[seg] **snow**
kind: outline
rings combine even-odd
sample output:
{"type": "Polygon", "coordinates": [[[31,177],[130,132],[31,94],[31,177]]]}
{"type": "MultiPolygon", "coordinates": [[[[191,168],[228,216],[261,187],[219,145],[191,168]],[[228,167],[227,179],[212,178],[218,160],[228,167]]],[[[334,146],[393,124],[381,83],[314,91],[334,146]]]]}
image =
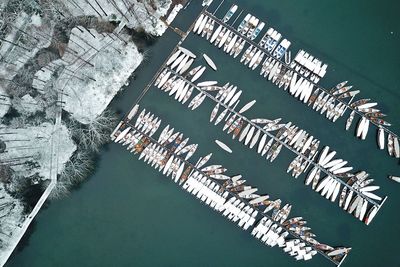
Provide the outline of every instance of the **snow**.
{"type": "Polygon", "coordinates": [[[30,38],[32,48],[25,44],[20,44],[30,50],[28,52],[22,48],[18,47],[6,42],[2,42],[0,49],[0,55],[2,59],[0,66],[0,77],[7,77],[7,79],[12,79],[16,74],[19,69],[41,49],[50,45],[50,41],[49,38],[39,37],[45,34],[52,35],[53,29],[53,25],[42,25],[38,26],[37,21],[38,23],[37,15],[30,16],[23,12],[22,12],[13,23],[14,27],[12,29],[5,37],[5,39],[19,44],[22,34],[18,32],[17,27],[35,36],[38,36],[38,40],[30,38]],[[9,62],[10,64],[4,63],[9,62]]]}
{"type": "Polygon", "coordinates": [[[96,5],[92,1],[80,0],[76,0],[74,1],[65,1],[64,4],[71,13],[72,15],[76,16],[87,15],[99,17],[112,21],[119,21],[124,24],[129,28],[136,29],[142,28],[152,35],[160,36],[166,31],[167,27],[159,18],[166,15],[172,2],[171,0],[163,0],[155,1],[157,8],[155,12],[149,4],[145,5],[145,1],[128,0],[124,1],[119,1],[99,0],[97,1],[105,12],[105,13],[96,5]],[[78,4],[81,8],[77,8],[78,4]],[[73,2],[77,4],[76,6],[73,2]]]}
{"type": "MultiPolygon", "coordinates": [[[[42,179],[51,181],[44,194],[29,215],[24,215],[23,207],[20,201],[9,194],[0,181],[0,207],[5,203],[13,203],[12,208],[0,209],[0,266],[6,261],[33,219],[56,184],[56,173],[60,173],[77,148],[68,129],[62,122],[60,116],[55,117],[56,122],[39,122],[35,124],[32,120],[26,121],[28,116],[44,110],[51,120],[59,109],[53,105],[48,107],[44,101],[41,97],[59,91],[58,100],[63,102],[63,109],[75,119],[83,124],[89,124],[105,110],[113,98],[127,83],[129,78],[143,60],[143,56],[128,35],[124,34],[123,27],[139,30],[144,29],[147,33],[159,36],[165,32],[167,26],[160,18],[165,16],[170,24],[182,7],[178,4],[167,17],[172,0],[159,0],[154,2],[157,6],[156,11],[145,1],[127,0],[121,1],[97,0],[104,10],[106,14],[99,8],[95,10],[88,3],[97,6],[93,1],[76,0],[61,2],[68,11],[64,12],[73,16],[94,16],[106,20],[119,22],[118,28],[112,33],[99,33],[93,29],[89,29],[90,33],[82,27],[72,29],[67,48],[61,58],[50,63],[35,74],[32,87],[38,89],[39,95],[35,97],[25,95],[13,101],[14,108],[22,115],[18,118],[12,120],[10,125],[0,124],[0,134],[6,145],[6,150],[0,154],[0,162],[10,163],[10,167],[20,176],[27,177],[36,174],[42,179]],[[65,69],[57,76],[53,75],[57,65],[65,69]],[[74,3],[78,4],[82,9],[78,8],[74,3]]],[[[0,64],[0,78],[12,79],[25,64],[36,55],[39,50],[49,46],[55,22],[42,17],[38,14],[30,15],[21,12],[13,22],[14,28],[3,38],[27,47],[30,51],[2,42],[0,49],[0,55],[3,60],[0,64]],[[23,35],[16,28],[23,30],[40,39],[29,38],[29,43],[23,42],[23,35]]],[[[0,97],[0,119],[8,112],[11,101],[7,98],[0,97]]],[[[7,81],[0,82],[0,94],[6,95],[7,81]]]]}
{"type": "MultiPolygon", "coordinates": [[[[99,34],[94,30],[90,31],[96,38],[85,31],[83,33],[76,29],[73,30],[74,35],[80,37],[90,43],[91,47],[92,46],[101,51],[95,54],[96,51],[92,50],[94,57],[89,53],[89,49],[84,51],[85,58],[91,57],[90,62],[93,66],[86,64],[82,65],[75,73],[76,76],[83,77],[82,79],[68,79],[66,86],[61,76],[59,79],[60,83],[57,84],[57,90],[63,90],[64,94],[63,100],[64,104],[63,109],[71,114],[75,119],[84,124],[88,124],[104,111],[113,98],[126,83],[133,72],[139,65],[143,59],[136,46],[133,42],[126,43],[116,38],[114,42],[110,37],[108,41],[99,41],[106,38],[99,34]],[[104,42],[112,44],[104,46],[104,42]],[[91,77],[92,79],[86,78],[91,77]]],[[[72,49],[78,49],[76,42],[83,46],[85,45],[77,37],[75,41],[69,43],[72,49]]],[[[72,61],[70,54],[66,53],[61,60],[68,62],[72,61]]]]}
{"type": "Polygon", "coordinates": [[[76,146],[71,138],[68,130],[65,125],[61,125],[59,128],[54,127],[54,124],[46,122],[38,126],[27,126],[24,128],[17,128],[12,126],[6,127],[4,125],[0,125],[0,134],[2,137],[2,141],[6,142],[6,149],[4,153],[0,153],[0,162],[23,163],[27,160],[39,163],[38,164],[38,168],[27,168],[26,164],[16,165],[9,166],[20,175],[26,177],[36,173],[43,177],[48,179],[50,174],[52,152],[51,149],[52,136],[57,135],[60,141],[58,150],[63,152],[58,155],[58,172],[60,173],[64,165],[69,159],[76,149],[76,146]]]}
{"type": "Polygon", "coordinates": [[[31,16],[31,21],[32,25],[36,27],[40,27],[42,25],[42,21],[41,17],[37,14],[35,14],[31,16]]]}
{"type": "MultiPolygon", "coordinates": [[[[0,118],[2,118],[8,111],[10,107],[10,105],[9,107],[11,101],[10,100],[8,97],[0,96],[0,118]]],[[[0,95],[7,95],[7,94],[3,85],[0,82],[0,95]]]]}
{"type": "Polygon", "coordinates": [[[25,216],[23,216],[23,207],[20,201],[15,199],[6,191],[4,185],[0,184],[0,207],[5,207],[0,210],[0,237],[1,235],[0,249],[2,246],[2,250],[6,250],[10,248],[13,242],[11,242],[13,237],[13,233],[15,232],[15,228],[18,227],[23,220],[25,216]]]}
{"type": "Polygon", "coordinates": [[[181,4],[175,5],[173,9],[166,20],[166,22],[169,26],[175,18],[179,12],[183,7],[181,4]]]}
{"type": "Polygon", "coordinates": [[[38,106],[38,101],[31,96],[27,94],[22,97],[17,105],[14,104],[14,107],[18,112],[28,116],[33,114],[40,110],[41,110],[41,108],[39,104],[38,106]]]}

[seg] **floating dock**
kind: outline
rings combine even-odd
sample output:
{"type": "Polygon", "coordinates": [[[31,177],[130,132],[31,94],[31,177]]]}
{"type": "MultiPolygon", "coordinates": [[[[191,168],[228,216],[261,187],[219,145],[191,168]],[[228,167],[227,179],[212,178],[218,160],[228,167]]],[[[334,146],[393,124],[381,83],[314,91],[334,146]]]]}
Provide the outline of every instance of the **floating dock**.
{"type": "MultiPolygon", "coordinates": [[[[168,176],[172,174],[172,179],[186,190],[195,195],[205,203],[214,209],[222,213],[231,220],[238,223],[242,229],[251,231],[253,236],[255,236],[263,242],[272,247],[277,245],[292,256],[299,260],[307,260],[311,259],[314,251],[339,267],[347,256],[351,248],[331,248],[328,250],[322,250],[319,242],[307,235],[303,236],[291,229],[291,227],[297,228],[291,224],[284,224],[295,219],[288,219],[289,211],[287,213],[285,219],[276,220],[276,215],[285,210],[286,204],[281,210],[277,209],[272,210],[272,216],[260,209],[258,205],[250,204],[251,199],[241,197],[241,191],[233,191],[226,188],[226,179],[223,184],[221,180],[215,179],[209,173],[202,170],[175,151],[175,139],[169,139],[167,144],[161,143],[151,136],[157,131],[160,124],[153,124],[154,121],[160,121],[157,116],[148,111],[147,118],[156,118],[151,121],[146,120],[140,115],[134,124],[129,120],[121,121],[111,135],[112,140],[121,143],[133,152],[140,154],[139,158],[161,171],[168,176]],[[345,251],[339,255],[333,256],[328,256],[334,251],[345,251]],[[199,191],[192,193],[193,187],[197,187],[199,191]],[[232,199],[240,201],[234,206],[232,199]],[[304,252],[299,252],[292,247],[299,246],[299,250],[304,252]],[[175,169],[171,163],[175,161],[175,169]],[[270,222],[271,224],[265,225],[266,222],[270,222]]],[[[255,195],[252,199],[258,198],[255,195]]],[[[268,205],[273,205],[273,201],[268,205]]],[[[161,132],[160,139],[163,134],[161,132]]]]}
{"type": "Polygon", "coordinates": [[[215,16],[215,11],[211,12],[206,9],[203,11],[203,15],[207,16],[219,25],[221,25],[242,39],[249,45],[264,53],[268,56],[274,59],[275,61],[280,62],[285,69],[297,74],[298,78],[302,78],[303,80],[308,82],[313,85],[314,91],[319,90],[319,95],[322,91],[326,95],[327,95],[339,104],[343,106],[343,110],[340,115],[341,118],[345,113],[348,110],[369,121],[370,124],[375,125],[378,129],[382,129],[386,135],[391,135],[394,139],[400,140],[399,136],[384,125],[377,123],[381,119],[378,117],[372,117],[375,119],[371,119],[370,113],[364,113],[356,108],[350,105],[354,99],[353,95],[348,102],[345,101],[339,98],[338,95],[334,95],[330,90],[326,89],[319,85],[308,77],[305,76],[294,68],[290,67],[290,61],[288,65],[283,59],[274,57],[273,54],[275,48],[270,51],[268,51],[253,40],[252,40],[245,35],[241,34],[233,25],[239,18],[243,11],[239,14],[231,25],[222,21],[222,20],[215,16]]]}

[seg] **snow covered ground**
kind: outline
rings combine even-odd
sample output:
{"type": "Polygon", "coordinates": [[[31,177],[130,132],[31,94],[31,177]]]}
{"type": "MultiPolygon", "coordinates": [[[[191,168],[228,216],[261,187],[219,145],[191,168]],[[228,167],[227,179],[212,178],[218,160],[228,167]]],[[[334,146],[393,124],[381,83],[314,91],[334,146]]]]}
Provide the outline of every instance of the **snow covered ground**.
{"type": "Polygon", "coordinates": [[[74,16],[89,15],[103,18],[112,21],[117,21],[129,28],[136,29],[142,28],[147,32],[153,35],[160,36],[164,33],[167,27],[159,18],[166,14],[172,2],[171,0],[160,0],[154,1],[156,6],[156,10],[153,9],[151,5],[147,3],[149,1],[125,0],[126,1],[106,0],[89,1],[83,0],[76,0],[74,1],[65,1],[65,5],[74,16]]]}
{"type": "MultiPolygon", "coordinates": [[[[85,64],[74,73],[81,77],[91,77],[92,79],[87,78],[81,79],[70,79],[66,86],[58,89],[63,91],[65,95],[62,100],[65,101],[63,109],[69,112],[75,119],[84,124],[89,123],[101,114],[121,88],[126,83],[133,72],[139,65],[143,59],[136,46],[132,41],[126,44],[122,41],[114,37],[114,41],[109,36],[103,37],[94,30],[91,30],[92,36],[85,31],[81,33],[78,29],[73,29],[74,35],[86,40],[92,46],[99,50],[90,60],[91,65],[85,64]]],[[[69,42],[69,48],[77,49],[74,44],[79,42],[76,39],[75,42],[69,42]]],[[[63,57],[64,61],[68,60],[63,57]]]]}
{"type": "Polygon", "coordinates": [[[67,48],[59,51],[62,57],[51,62],[34,74],[32,87],[38,89],[39,95],[34,96],[27,94],[11,102],[6,96],[6,90],[8,83],[4,78],[13,79],[20,69],[42,49],[49,46],[55,22],[46,20],[38,14],[29,15],[21,11],[13,22],[12,30],[7,33],[4,39],[23,45],[27,50],[2,41],[0,47],[0,55],[3,60],[0,64],[0,96],[0,114],[0,141],[5,142],[6,148],[0,155],[0,161],[9,165],[14,172],[23,177],[30,177],[36,174],[42,179],[52,181],[30,215],[25,215],[20,200],[13,198],[6,190],[0,179],[0,266],[4,264],[55,185],[55,173],[60,173],[77,148],[66,125],[61,120],[59,108],[53,103],[42,103],[48,100],[63,102],[63,109],[69,113],[72,118],[84,125],[90,124],[105,110],[113,98],[126,83],[143,59],[136,46],[127,34],[123,34],[123,27],[139,30],[143,30],[152,35],[161,36],[168,27],[159,17],[165,16],[169,24],[183,6],[179,5],[173,8],[171,14],[167,14],[172,0],[155,0],[153,6],[146,1],[126,0],[122,1],[112,0],[87,1],[83,0],[53,2],[63,10],[66,15],[99,17],[104,20],[119,22],[119,27],[112,33],[99,33],[93,29],[88,29],[90,33],[82,26],[72,29],[67,48]],[[20,114],[20,118],[12,120],[10,125],[1,124],[2,117],[9,111],[10,105],[20,114]],[[29,118],[39,112],[45,112],[47,121],[34,122],[29,118]],[[17,28],[31,34],[34,38],[20,32],[17,28]],[[57,96],[52,98],[51,93],[57,96]]]}
{"type": "Polygon", "coordinates": [[[63,152],[59,154],[58,160],[59,172],[61,172],[62,168],[76,149],[76,146],[70,137],[70,133],[64,124],[60,127],[54,128],[54,124],[50,123],[44,123],[38,126],[27,126],[23,128],[4,127],[4,125],[0,125],[0,135],[2,140],[6,145],[6,150],[2,153],[0,153],[0,161],[11,164],[11,168],[21,176],[27,177],[37,173],[42,177],[49,177],[51,162],[51,139],[53,135],[57,135],[61,141],[59,145],[59,150],[63,152]],[[21,163],[28,162],[30,161],[37,162],[40,167],[32,169],[23,164],[19,165],[21,163]]]}
{"type": "Polygon", "coordinates": [[[19,227],[20,223],[22,222],[24,217],[20,216],[23,212],[23,207],[20,201],[15,199],[5,190],[4,185],[0,184],[0,217],[2,218],[0,226],[0,232],[1,240],[5,240],[2,242],[0,242],[0,249],[3,250],[9,249],[12,245],[10,241],[12,238],[16,227],[19,227]],[[2,238],[7,237],[9,238],[2,238]]]}

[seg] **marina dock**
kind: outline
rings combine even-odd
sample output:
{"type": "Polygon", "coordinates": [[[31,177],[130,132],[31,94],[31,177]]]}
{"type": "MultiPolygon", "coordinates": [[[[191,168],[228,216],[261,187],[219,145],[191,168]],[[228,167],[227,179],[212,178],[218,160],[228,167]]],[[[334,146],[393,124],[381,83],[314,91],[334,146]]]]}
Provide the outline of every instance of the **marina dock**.
{"type": "Polygon", "coordinates": [[[253,40],[244,35],[239,33],[237,29],[232,26],[240,17],[241,13],[236,18],[231,25],[227,23],[225,23],[219,18],[215,16],[215,11],[212,12],[206,9],[207,10],[203,10],[203,14],[209,17],[219,25],[221,25],[230,31],[235,35],[240,36],[247,44],[252,46],[257,49],[264,52],[267,56],[271,57],[276,61],[280,62],[284,68],[292,71],[298,75],[298,76],[307,81],[314,86],[314,90],[318,89],[331,97],[335,98],[335,102],[336,101],[345,107],[340,117],[342,117],[345,113],[348,110],[357,114],[360,118],[364,118],[368,120],[370,124],[375,125],[378,129],[382,129],[387,135],[389,134],[396,138],[400,140],[399,136],[384,125],[379,124],[373,120],[369,119],[371,118],[356,108],[351,106],[352,101],[354,100],[354,96],[347,102],[341,99],[334,95],[327,89],[321,86],[317,83],[313,81],[308,77],[305,76],[290,66],[290,61],[288,65],[284,60],[278,58],[274,58],[272,52],[275,50],[268,51],[253,40]]]}
{"type": "MultiPolygon", "coordinates": [[[[367,119],[374,125],[383,129],[385,133],[390,134],[397,138],[399,137],[386,127],[372,121],[362,112],[352,105],[355,96],[350,97],[348,101],[335,97],[331,90],[324,88],[308,77],[291,67],[290,63],[280,58],[274,58],[272,54],[274,50],[268,51],[262,47],[255,41],[240,33],[233,26],[240,18],[243,13],[243,9],[235,18],[231,24],[225,23],[219,18],[215,14],[222,5],[224,1],[222,1],[214,11],[208,10],[208,6],[204,7],[185,33],[179,29],[179,33],[173,29],[181,38],[156,73],[149,82],[133,105],[133,109],[139,104],[147,92],[155,85],[157,78],[168,72],[178,80],[182,80],[184,84],[195,90],[199,95],[202,94],[227,111],[228,116],[234,116],[252,127],[262,134],[267,136],[276,144],[287,149],[303,162],[306,163],[306,169],[301,173],[306,173],[309,167],[316,168],[322,172],[327,177],[331,177],[336,183],[340,184],[340,190],[347,189],[346,197],[350,195],[351,203],[360,198],[360,203],[368,203],[369,214],[372,210],[375,212],[372,218],[379,212],[388,197],[384,197],[379,200],[374,199],[364,193],[358,186],[354,186],[345,182],[342,177],[334,174],[326,168],[319,164],[315,157],[320,153],[318,151],[310,157],[307,156],[287,143],[248,118],[223,101],[214,96],[208,91],[203,89],[192,82],[184,74],[180,74],[167,65],[167,61],[178,51],[187,37],[189,36],[200,16],[206,16],[214,21],[218,26],[221,25],[244,40],[246,44],[258,49],[281,64],[286,71],[290,70],[306,81],[313,85],[313,88],[321,91],[330,97],[335,98],[344,108],[339,117],[344,115],[347,110],[351,111],[363,118],[367,119]]],[[[291,239],[299,239],[318,253],[337,266],[341,265],[347,256],[347,254],[338,260],[332,257],[302,236],[293,231],[287,230],[291,239]]],[[[118,126],[115,130],[114,133],[119,129],[129,127],[134,131],[147,138],[151,142],[145,146],[152,144],[167,150],[168,148],[136,127],[130,121],[129,113],[118,126]]],[[[193,171],[212,179],[204,172],[194,164],[180,156],[173,151],[169,155],[182,162],[193,171]]],[[[256,220],[259,224],[265,218],[272,221],[284,229],[284,225],[277,221],[257,207],[252,207],[258,211],[256,220]]],[[[227,192],[230,197],[234,197],[249,205],[249,201],[240,197],[238,193],[227,190],[222,193],[227,192]]],[[[216,179],[212,181],[222,187],[224,185],[216,179]]],[[[256,228],[258,224],[252,224],[251,227],[256,228]]]]}
{"type": "MultiPolygon", "coordinates": [[[[272,222],[279,227],[285,230],[288,234],[285,238],[289,241],[292,240],[300,240],[319,254],[337,266],[340,266],[348,255],[347,253],[338,259],[329,255],[323,250],[319,249],[317,245],[312,243],[306,238],[289,229],[279,221],[277,221],[271,216],[266,213],[256,206],[250,204],[248,200],[241,197],[239,193],[226,189],[220,181],[216,179],[212,179],[209,174],[203,171],[194,164],[167,147],[167,146],[161,143],[151,136],[147,134],[137,127],[137,123],[132,123],[128,118],[119,124],[112,134],[114,141],[116,140],[123,130],[129,128],[132,133],[138,133],[140,136],[136,144],[142,144],[138,153],[144,153],[146,147],[152,147],[152,145],[156,145],[156,147],[162,148],[166,151],[170,151],[166,155],[166,159],[162,162],[167,162],[172,156],[175,160],[177,159],[185,165],[185,169],[190,170],[190,173],[184,181],[188,181],[194,174],[196,172],[217,184],[222,189],[217,192],[221,196],[226,196],[223,201],[218,204],[223,205],[228,202],[228,196],[238,199],[243,203],[257,211],[257,213],[252,222],[245,222],[250,226],[249,231],[257,227],[259,223],[266,219],[272,222]],[[141,141],[139,140],[148,140],[146,141],[141,141]]],[[[185,182],[179,183],[185,188],[185,182]]],[[[176,170],[171,172],[176,174],[176,170]]],[[[177,184],[177,179],[175,176],[175,181],[177,184]]],[[[204,199],[200,199],[206,203],[204,199]]],[[[124,144],[126,144],[125,140],[124,144]]],[[[251,220],[250,216],[249,220],[251,220]]]]}
{"type": "Polygon", "coordinates": [[[376,206],[379,210],[385,202],[387,197],[386,197],[379,203],[365,195],[359,190],[351,186],[346,183],[340,178],[333,174],[329,172],[321,166],[318,163],[307,157],[290,146],[282,140],[281,140],[271,133],[265,130],[261,127],[243,115],[236,111],[232,108],[217,99],[207,91],[203,90],[199,87],[184,77],[169,68],[166,68],[178,77],[183,80],[193,88],[205,95],[210,99],[217,103],[222,107],[227,110],[238,118],[242,118],[241,119],[254,127],[262,133],[267,135],[269,138],[274,139],[275,142],[280,144],[286,148],[297,156],[302,158],[303,160],[308,162],[308,164],[318,168],[328,176],[332,177],[344,187],[353,192],[358,196],[359,196],[363,199],[367,200],[371,205],[376,206]]]}

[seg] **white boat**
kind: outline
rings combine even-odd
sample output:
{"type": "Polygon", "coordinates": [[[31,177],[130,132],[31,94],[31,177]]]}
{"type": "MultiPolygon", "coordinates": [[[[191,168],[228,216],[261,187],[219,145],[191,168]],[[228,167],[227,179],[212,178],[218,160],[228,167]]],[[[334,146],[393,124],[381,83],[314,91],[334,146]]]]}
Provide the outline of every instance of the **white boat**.
{"type": "Polygon", "coordinates": [[[262,52],[261,50],[258,50],[254,56],[252,57],[248,66],[250,68],[254,67],[253,66],[256,62],[260,56],[262,52]]]}
{"type": "Polygon", "coordinates": [[[232,153],[232,151],[227,145],[222,142],[218,140],[215,140],[215,143],[224,150],[229,153],[232,153]]]}
{"type": "Polygon", "coordinates": [[[256,144],[259,138],[261,133],[260,129],[258,129],[258,130],[254,136],[250,144],[249,148],[252,149],[256,144]]]}
{"type": "Polygon", "coordinates": [[[191,150],[195,145],[196,147],[196,144],[192,144],[187,146],[186,146],[181,149],[178,151],[176,151],[177,156],[178,155],[181,155],[186,153],[191,150]]]}
{"type": "Polygon", "coordinates": [[[400,158],[400,148],[399,141],[397,137],[393,137],[393,139],[394,155],[396,158],[400,158]]]}
{"type": "Polygon", "coordinates": [[[203,6],[210,6],[213,1],[214,0],[203,0],[202,5],[203,6]]]}
{"type": "MultiPolygon", "coordinates": [[[[343,161],[341,160],[340,162],[336,162],[335,165],[329,168],[329,171],[332,172],[339,169],[343,167],[348,163],[347,161],[343,161]]],[[[326,167],[324,168],[328,169],[328,167],[326,167]]],[[[336,160],[332,161],[333,162],[336,160]]]]}
{"type": "Polygon", "coordinates": [[[356,107],[358,110],[362,110],[374,107],[378,104],[375,102],[370,102],[372,103],[367,103],[360,105],[356,107]]]}
{"type": "Polygon", "coordinates": [[[400,176],[398,176],[390,175],[389,178],[390,179],[399,183],[400,183],[400,176]]]}
{"type": "Polygon", "coordinates": [[[182,101],[179,101],[183,104],[185,104],[192,94],[192,93],[194,89],[193,85],[192,87],[191,85],[190,87],[185,94],[182,101]]]}
{"type": "Polygon", "coordinates": [[[241,90],[237,92],[236,93],[232,98],[228,104],[229,108],[230,107],[235,103],[237,102],[238,103],[237,101],[241,95],[242,94],[242,90],[241,90]]]}
{"type": "Polygon", "coordinates": [[[168,160],[163,169],[163,174],[165,175],[171,166],[173,159],[174,161],[174,156],[171,156],[168,160]]]}
{"type": "Polygon", "coordinates": [[[382,198],[373,193],[369,192],[363,192],[364,195],[372,199],[380,201],[382,200],[382,198]]]}
{"type": "Polygon", "coordinates": [[[120,133],[114,141],[115,142],[117,143],[123,139],[131,129],[131,127],[129,127],[127,128],[120,133]]]}
{"type": "Polygon", "coordinates": [[[171,73],[172,72],[169,72],[165,75],[164,75],[160,81],[157,86],[158,88],[162,88],[163,86],[167,81],[168,80],[169,80],[171,73]]]}
{"type": "Polygon", "coordinates": [[[209,18],[210,17],[206,16],[205,17],[202,21],[197,31],[197,34],[201,34],[204,29],[205,26],[209,18]]]}
{"type": "Polygon", "coordinates": [[[180,50],[187,55],[188,55],[193,58],[196,58],[196,55],[194,53],[187,49],[183,47],[179,46],[178,49],[180,50]]]}
{"type": "Polygon", "coordinates": [[[194,110],[202,104],[206,97],[206,96],[204,93],[193,105],[191,109],[192,110],[194,110]]]}
{"type": "Polygon", "coordinates": [[[217,69],[217,67],[211,58],[205,54],[203,54],[203,56],[208,65],[214,70],[216,71],[217,69]]]}
{"type": "Polygon", "coordinates": [[[264,148],[266,140],[267,140],[267,136],[268,135],[264,134],[261,139],[258,146],[257,153],[259,154],[261,153],[263,148],[264,148]]]}
{"type": "Polygon", "coordinates": [[[236,42],[238,37],[239,36],[235,35],[234,36],[229,43],[226,49],[226,53],[230,53],[236,42]]]}
{"type": "Polygon", "coordinates": [[[225,34],[223,36],[218,45],[218,48],[221,48],[225,43],[231,33],[231,32],[230,30],[226,30],[225,34]]]}
{"type": "Polygon", "coordinates": [[[168,60],[166,64],[167,64],[167,66],[171,65],[178,57],[179,56],[181,55],[181,51],[179,50],[177,50],[168,60]]]}
{"type": "Polygon", "coordinates": [[[252,40],[256,39],[259,34],[263,29],[265,25],[265,24],[266,23],[262,22],[259,24],[258,25],[253,32],[251,36],[251,40],[252,40]]]}
{"type": "Polygon", "coordinates": [[[251,124],[247,124],[246,126],[240,134],[239,141],[239,142],[243,142],[242,141],[246,136],[249,130],[250,130],[251,124]]]}
{"type": "Polygon", "coordinates": [[[263,156],[268,152],[271,147],[274,140],[274,138],[271,138],[268,142],[264,147],[261,153],[262,157],[263,156]]]}
{"type": "Polygon", "coordinates": [[[136,114],[139,108],[139,104],[136,104],[131,110],[128,115],[127,118],[129,120],[131,120],[136,114]]]}
{"type": "Polygon", "coordinates": [[[308,185],[312,182],[317,173],[317,171],[319,171],[318,167],[314,167],[310,172],[307,177],[305,181],[305,184],[308,185]]]}
{"type": "Polygon", "coordinates": [[[192,77],[191,81],[192,83],[196,81],[196,80],[200,78],[200,77],[204,72],[206,69],[206,68],[204,65],[201,69],[200,67],[200,70],[196,72],[196,74],[192,77]]]}
{"type": "MultiPolygon", "coordinates": [[[[162,144],[172,133],[171,131],[170,133],[170,128],[169,130],[170,125],[167,125],[163,130],[160,135],[158,139],[158,142],[162,144]]],[[[172,130],[173,132],[173,129],[172,130]]]]}
{"type": "Polygon", "coordinates": [[[219,104],[218,102],[212,111],[211,115],[210,116],[210,122],[212,122],[217,114],[219,109],[219,104]]]}
{"type": "Polygon", "coordinates": [[[329,150],[329,146],[325,146],[320,155],[319,159],[318,164],[322,165],[321,163],[323,162],[327,155],[329,150]]]}
{"type": "Polygon", "coordinates": [[[222,168],[222,165],[209,165],[209,166],[202,168],[201,171],[206,172],[214,171],[220,168],[222,168]]]}
{"type": "Polygon", "coordinates": [[[175,59],[171,66],[171,69],[175,69],[175,67],[176,67],[180,64],[183,59],[184,61],[184,58],[189,57],[185,54],[183,53],[176,59],[175,59]]]}
{"type": "Polygon", "coordinates": [[[214,124],[215,125],[219,124],[219,122],[221,122],[226,115],[228,111],[227,107],[223,112],[219,115],[214,124]]]}
{"type": "Polygon", "coordinates": [[[338,174],[341,174],[346,173],[352,170],[354,168],[352,167],[345,167],[337,169],[331,172],[336,175],[338,174]]]}
{"type": "Polygon", "coordinates": [[[378,186],[366,186],[362,188],[359,190],[362,192],[369,192],[377,190],[381,187],[378,186]]]}
{"type": "Polygon", "coordinates": [[[177,172],[176,173],[174,181],[177,182],[181,176],[183,172],[185,165],[185,163],[182,163],[179,168],[177,172]]]}
{"type": "Polygon", "coordinates": [[[251,14],[248,13],[242,21],[238,27],[238,32],[242,33],[243,28],[247,25],[251,17],[251,14]]]}
{"type": "Polygon", "coordinates": [[[394,150],[394,138],[392,134],[390,132],[388,135],[388,141],[387,145],[388,153],[390,156],[393,156],[394,150]]]}
{"type": "Polygon", "coordinates": [[[183,93],[186,87],[187,89],[189,85],[190,84],[186,84],[185,86],[185,82],[182,82],[180,87],[178,89],[176,93],[174,98],[176,99],[174,100],[178,100],[181,96],[183,93]]]}
{"type": "Polygon", "coordinates": [[[327,184],[333,180],[334,179],[329,176],[326,176],[319,184],[315,191],[318,192],[320,192],[327,184]]]}
{"type": "Polygon", "coordinates": [[[250,188],[252,189],[248,189],[239,193],[238,194],[239,197],[247,198],[253,194],[259,189],[255,188],[250,188]]]}
{"type": "Polygon", "coordinates": [[[370,121],[367,119],[365,119],[365,123],[364,123],[361,135],[361,139],[364,140],[365,140],[366,137],[368,132],[369,128],[370,121]]]}
{"type": "Polygon", "coordinates": [[[378,143],[379,149],[383,150],[385,147],[385,135],[384,130],[381,126],[380,128],[379,126],[377,139],[378,143]]]}
{"type": "Polygon", "coordinates": [[[252,128],[251,126],[251,128],[247,134],[246,137],[244,144],[247,146],[250,142],[253,136],[255,129],[254,125],[252,128]]]}
{"type": "Polygon", "coordinates": [[[373,206],[368,212],[366,216],[364,221],[366,225],[369,225],[372,220],[375,216],[378,211],[378,207],[377,206],[373,206]]]}
{"type": "Polygon", "coordinates": [[[213,86],[217,84],[219,82],[215,81],[203,81],[205,82],[201,82],[197,84],[198,87],[202,87],[213,86]]]}
{"type": "Polygon", "coordinates": [[[366,200],[364,200],[364,201],[361,208],[359,216],[359,220],[362,221],[363,221],[368,205],[368,201],[366,200]]]}
{"type": "Polygon", "coordinates": [[[192,69],[191,69],[187,75],[188,76],[192,77],[194,75],[203,67],[200,65],[196,67],[192,69]]]}
{"type": "Polygon", "coordinates": [[[227,103],[231,100],[235,93],[237,89],[237,88],[235,85],[229,92],[224,99],[224,103],[223,101],[224,104],[229,104],[227,103]]]}
{"type": "Polygon", "coordinates": [[[215,31],[212,36],[210,40],[210,43],[213,43],[215,41],[222,29],[223,28],[221,24],[215,31]]]}
{"type": "Polygon", "coordinates": [[[234,14],[237,10],[238,6],[236,5],[232,5],[228,12],[225,15],[222,20],[225,23],[229,21],[230,19],[234,14]]]}
{"type": "Polygon", "coordinates": [[[240,114],[243,113],[251,108],[256,102],[256,100],[253,100],[251,101],[245,105],[240,109],[238,113],[240,114]]]}
{"type": "Polygon", "coordinates": [[[204,14],[201,14],[195,24],[194,29],[193,27],[193,32],[197,32],[198,29],[200,25],[204,18],[204,14]]]}
{"type": "Polygon", "coordinates": [[[260,196],[256,198],[255,198],[250,201],[249,202],[250,205],[257,205],[269,199],[269,196],[267,195],[263,195],[265,196],[260,196]]]}
{"type": "Polygon", "coordinates": [[[194,58],[190,58],[182,68],[179,72],[180,75],[181,73],[181,75],[187,71],[193,63],[194,62],[194,58]]]}
{"type": "Polygon", "coordinates": [[[348,253],[350,249],[348,248],[341,248],[337,249],[334,249],[336,250],[327,253],[328,256],[333,257],[337,255],[343,254],[347,254],[348,253]]]}
{"type": "Polygon", "coordinates": [[[190,58],[187,54],[179,64],[176,69],[176,72],[179,73],[190,59],[190,58]]]}

